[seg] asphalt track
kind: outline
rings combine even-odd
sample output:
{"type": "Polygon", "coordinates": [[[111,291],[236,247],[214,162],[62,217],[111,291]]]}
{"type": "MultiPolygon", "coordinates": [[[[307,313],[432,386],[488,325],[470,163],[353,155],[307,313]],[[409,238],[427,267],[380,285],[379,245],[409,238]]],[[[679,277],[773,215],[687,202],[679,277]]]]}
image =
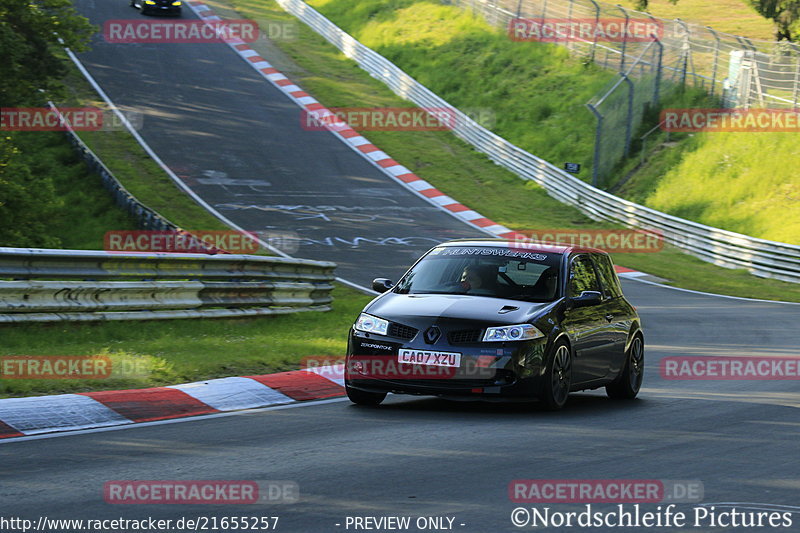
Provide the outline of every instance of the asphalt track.
{"type": "MultiPolygon", "coordinates": [[[[639,479],[698,480],[704,485],[703,503],[743,502],[753,507],[790,506],[794,520],[792,528],[763,528],[758,531],[800,531],[800,469],[797,461],[800,438],[800,394],[797,381],[666,381],[658,375],[658,360],[669,355],[800,355],[800,306],[737,300],[677,291],[627,280],[623,289],[642,315],[647,345],[646,383],[639,400],[626,405],[610,401],[600,392],[574,394],[563,412],[547,413],[533,405],[456,403],[391,395],[380,409],[360,409],[342,401],[165,424],[0,444],[0,516],[67,518],[173,518],[205,516],[280,516],[278,532],[343,532],[346,516],[455,516],[455,532],[521,531],[511,525],[507,486],[514,479],[639,479]],[[103,484],[108,480],[198,479],[293,480],[300,485],[301,503],[269,506],[113,505],[103,502],[103,484]]],[[[251,74],[245,64],[221,45],[172,45],[168,54],[145,46],[121,50],[96,44],[94,52],[82,56],[90,69],[116,102],[148,110],[143,135],[170,165],[178,166],[200,193],[216,202],[299,203],[302,195],[331,194],[343,205],[365,205],[387,197],[403,206],[427,207],[376,173],[331,136],[296,131],[293,105],[251,74]],[[199,183],[205,169],[223,172],[236,179],[264,179],[271,184],[256,190],[199,183]],[[347,195],[363,179],[378,193],[368,196],[347,195]],[[249,125],[231,115],[235,110],[254,121],[249,125]],[[264,136],[281,127],[276,140],[264,136]]],[[[300,229],[312,238],[319,231],[375,237],[397,235],[441,237],[435,226],[472,236],[471,230],[428,210],[403,212],[403,217],[421,221],[421,226],[380,219],[355,224],[336,219],[300,229]]],[[[306,246],[300,255],[345,261],[345,277],[375,268],[375,275],[407,262],[424,246],[383,246],[377,259],[366,244],[364,249],[306,246]]],[[[131,16],[123,1],[78,4],[94,21],[131,16]]],[[[294,219],[280,212],[227,212],[237,222],[279,226],[294,219]]],[[[647,531],[733,531],[724,527],[651,529],[647,531]]],[[[579,510],[582,506],[559,504],[550,507],[579,510]]],[[[536,530],[577,531],[568,527],[536,530]]],[[[690,513],[694,505],[679,504],[690,513]]]]}
{"type": "MultiPolygon", "coordinates": [[[[412,261],[436,243],[453,238],[487,236],[413,194],[385,175],[327,131],[309,131],[301,127],[301,108],[265,80],[223,43],[193,44],[123,44],[107,42],[100,31],[93,38],[91,52],[80,55],[80,59],[118,107],[144,114],[140,133],[164,162],[205,200],[225,216],[248,231],[282,235],[289,233],[294,240],[284,244],[292,256],[336,261],[338,276],[365,285],[380,276],[397,279],[412,261]]],[[[105,20],[142,19],[124,0],[107,1],[81,0],[76,3],[83,14],[102,27],[105,20]]],[[[194,18],[187,7],[183,18],[194,18]]]]}

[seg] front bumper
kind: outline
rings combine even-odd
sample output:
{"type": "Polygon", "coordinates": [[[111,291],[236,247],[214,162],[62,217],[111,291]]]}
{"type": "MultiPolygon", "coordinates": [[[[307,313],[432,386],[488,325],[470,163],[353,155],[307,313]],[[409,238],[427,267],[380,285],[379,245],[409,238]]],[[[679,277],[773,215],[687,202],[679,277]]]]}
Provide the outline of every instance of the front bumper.
{"type": "Polygon", "coordinates": [[[173,6],[171,2],[167,3],[163,3],[157,2],[156,5],[152,5],[142,4],[142,12],[150,14],[179,15],[182,13],[182,6],[173,6]]]}
{"type": "Polygon", "coordinates": [[[426,344],[420,339],[403,340],[386,336],[365,333],[351,329],[348,343],[345,382],[348,387],[370,392],[386,392],[478,400],[509,399],[536,400],[541,390],[547,343],[546,338],[527,341],[505,342],[476,342],[458,343],[440,342],[434,345],[426,344]],[[399,350],[404,349],[457,353],[461,354],[459,368],[398,363],[399,350]]]}

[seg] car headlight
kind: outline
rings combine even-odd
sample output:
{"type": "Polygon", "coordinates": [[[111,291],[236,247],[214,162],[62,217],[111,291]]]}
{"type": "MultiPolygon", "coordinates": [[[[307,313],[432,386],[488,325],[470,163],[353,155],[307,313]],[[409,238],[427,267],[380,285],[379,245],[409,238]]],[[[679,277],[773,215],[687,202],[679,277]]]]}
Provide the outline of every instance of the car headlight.
{"type": "Polygon", "coordinates": [[[175,0],[177,1],[172,2],[172,6],[179,6],[181,5],[181,1],[179,0],[175,0]]]}
{"type": "Polygon", "coordinates": [[[483,338],[483,342],[516,341],[536,339],[545,336],[542,332],[532,325],[528,324],[520,324],[518,325],[513,325],[487,328],[483,338]]]}
{"type": "Polygon", "coordinates": [[[386,335],[388,330],[388,321],[362,312],[354,325],[354,329],[365,332],[386,335]]]}
{"type": "Polygon", "coordinates": [[[154,5],[157,3],[153,0],[144,0],[144,3],[148,5],[154,5]]]}

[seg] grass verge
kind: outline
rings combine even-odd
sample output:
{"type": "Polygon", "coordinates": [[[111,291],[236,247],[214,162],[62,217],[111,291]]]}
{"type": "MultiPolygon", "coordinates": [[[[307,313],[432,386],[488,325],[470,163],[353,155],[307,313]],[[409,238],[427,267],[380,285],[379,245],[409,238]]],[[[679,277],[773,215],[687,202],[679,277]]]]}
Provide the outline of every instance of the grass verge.
{"type": "MultiPolygon", "coordinates": [[[[772,40],[776,37],[773,23],[762,16],[744,0],[715,0],[711,3],[707,0],[648,0],[648,11],[656,17],[672,19],[679,18],[687,22],[711,26],[717,31],[755,39],[772,40]]],[[[621,6],[635,10],[636,0],[621,0],[621,6]]]]}

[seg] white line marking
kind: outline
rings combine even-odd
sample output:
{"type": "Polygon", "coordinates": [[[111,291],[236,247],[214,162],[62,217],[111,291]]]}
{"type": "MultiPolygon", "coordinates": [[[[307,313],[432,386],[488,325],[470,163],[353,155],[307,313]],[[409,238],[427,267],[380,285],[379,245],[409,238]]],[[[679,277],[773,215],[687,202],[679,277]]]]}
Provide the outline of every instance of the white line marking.
{"type": "Polygon", "coordinates": [[[705,292],[682,288],[663,284],[642,279],[639,277],[630,276],[624,278],[638,282],[673,290],[690,293],[707,296],[738,300],[751,302],[783,304],[790,305],[800,305],[800,302],[789,302],[741,297],[705,292]]]}

